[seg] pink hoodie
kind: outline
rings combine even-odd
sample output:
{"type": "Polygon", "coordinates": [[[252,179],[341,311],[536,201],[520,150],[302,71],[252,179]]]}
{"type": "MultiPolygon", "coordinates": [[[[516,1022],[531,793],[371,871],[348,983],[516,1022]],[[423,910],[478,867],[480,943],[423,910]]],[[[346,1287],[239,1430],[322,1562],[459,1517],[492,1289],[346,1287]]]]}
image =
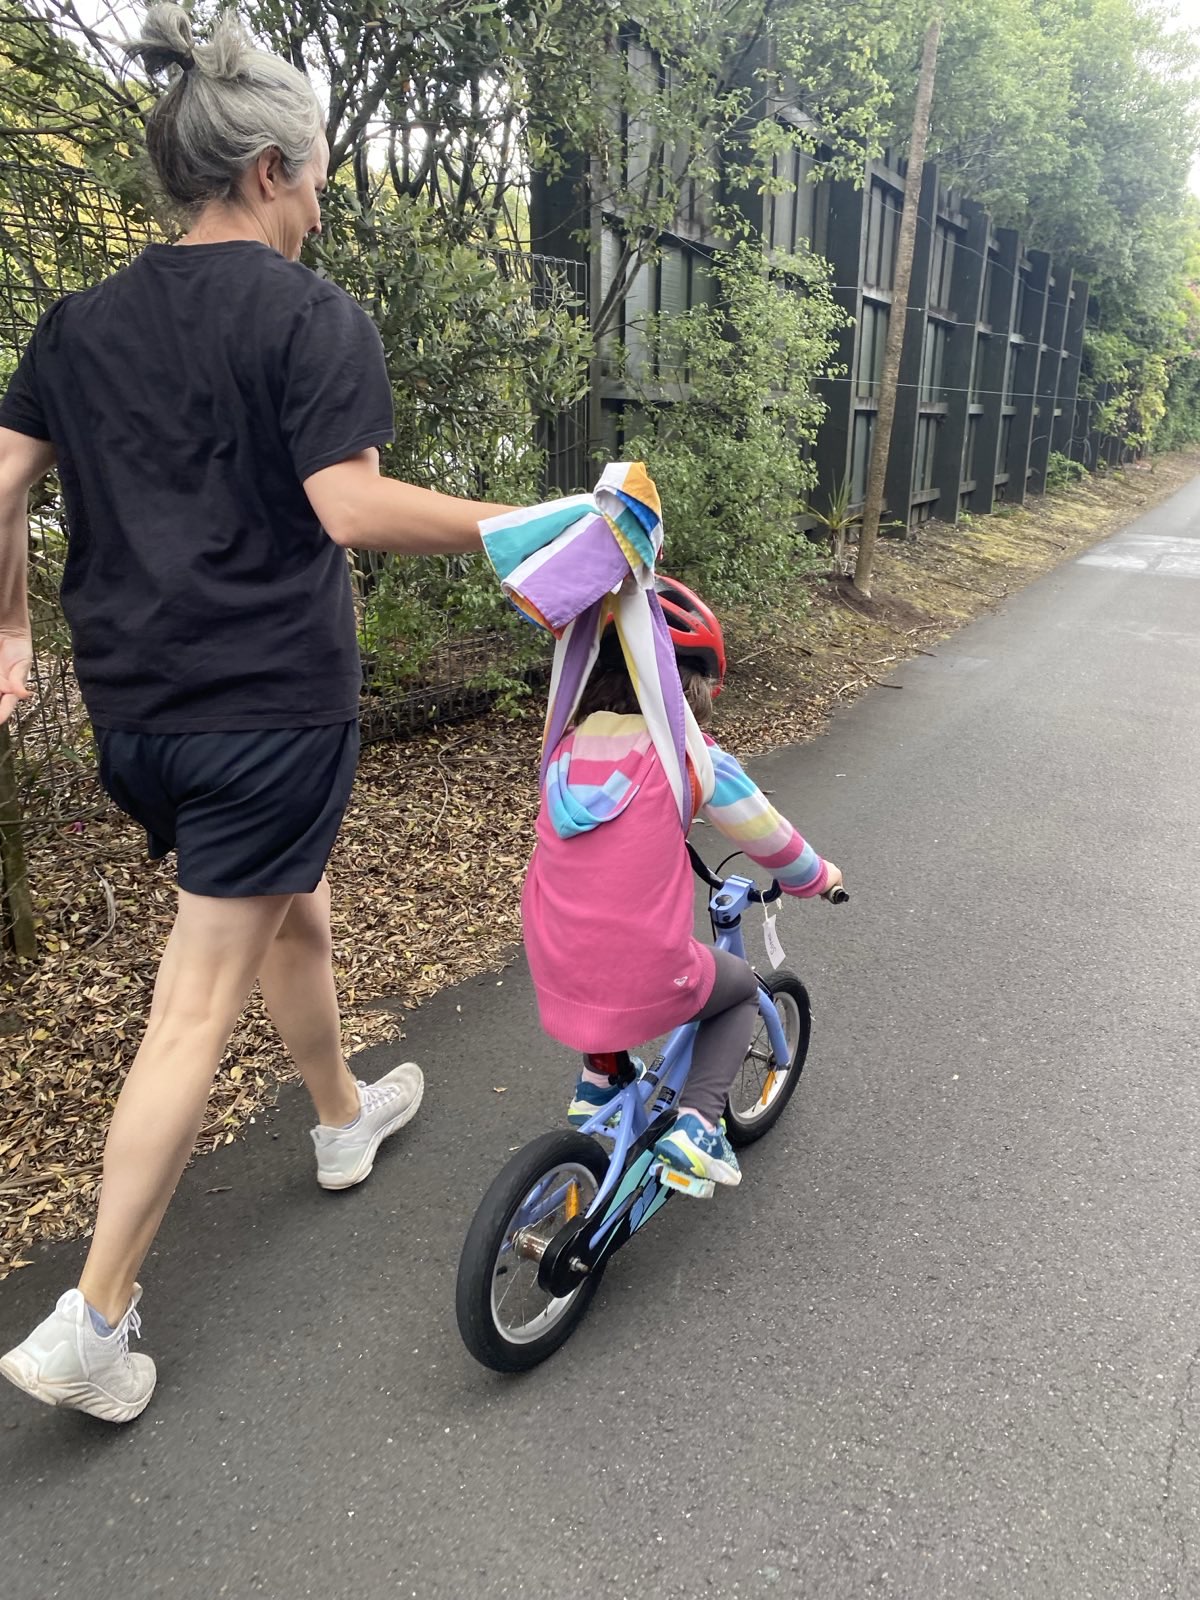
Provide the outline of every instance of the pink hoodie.
{"type": "MultiPolygon", "coordinates": [[[[589,1054],[631,1048],[692,1019],[707,1001],[715,978],[711,947],[693,937],[695,886],[675,799],[642,717],[603,713],[592,716],[565,737],[551,759],[537,823],[537,840],[522,898],[525,945],[543,1027],[554,1039],[589,1054]]],[[[820,894],[828,882],[826,865],[772,806],[735,760],[709,740],[717,787],[701,813],[739,848],[780,879],[787,892],[806,897],[820,894]]]]}

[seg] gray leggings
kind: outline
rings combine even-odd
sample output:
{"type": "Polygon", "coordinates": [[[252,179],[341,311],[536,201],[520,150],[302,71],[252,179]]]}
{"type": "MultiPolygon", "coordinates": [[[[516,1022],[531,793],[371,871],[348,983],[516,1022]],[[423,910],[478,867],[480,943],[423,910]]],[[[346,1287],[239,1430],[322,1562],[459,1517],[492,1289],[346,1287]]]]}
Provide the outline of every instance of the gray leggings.
{"type": "Polygon", "coordinates": [[[730,1089],[749,1049],[758,1012],[758,984],[753,970],[745,960],[719,948],[713,951],[716,964],[716,976],[710,998],[698,1015],[700,1024],[695,1037],[692,1068],[681,1095],[682,1103],[715,1125],[723,1114],[730,1089]]]}

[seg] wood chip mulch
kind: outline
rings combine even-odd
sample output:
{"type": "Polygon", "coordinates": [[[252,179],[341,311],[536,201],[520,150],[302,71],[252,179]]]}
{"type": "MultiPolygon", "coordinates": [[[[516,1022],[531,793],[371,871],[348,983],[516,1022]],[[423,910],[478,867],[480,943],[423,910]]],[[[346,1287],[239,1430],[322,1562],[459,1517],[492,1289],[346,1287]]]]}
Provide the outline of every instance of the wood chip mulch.
{"type": "MultiPolygon", "coordinates": [[[[141,834],[95,791],[74,819],[28,827],[30,876],[41,925],[39,958],[0,969],[0,1278],[29,1262],[34,1245],[86,1233],[95,1204],[105,1131],[125,1069],[135,1053],[175,900],[170,865],[147,864],[141,834]]],[[[401,1036],[406,1013],[445,986],[500,966],[519,940],[518,902],[535,815],[538,720],[490,718],[367,750],[332,867],[336,966],[348,1049],[401,1036]]],[[[914,543],[882,543],[872,601],[865,604],[833,575],[807,580],[768,617],[732,619],[731,674],[714,732],[743,756],[816,735],[836,708],[887,678],[894,666],[1200,474],[1200,452],[1189,452],[1080,486],[1015,513],[953,529],[929,525],[914,543]]],[[[292,1073],[256,1001],[243,1016],[211,1095],[197,1154],[230,1143],[292,1073]]]]}

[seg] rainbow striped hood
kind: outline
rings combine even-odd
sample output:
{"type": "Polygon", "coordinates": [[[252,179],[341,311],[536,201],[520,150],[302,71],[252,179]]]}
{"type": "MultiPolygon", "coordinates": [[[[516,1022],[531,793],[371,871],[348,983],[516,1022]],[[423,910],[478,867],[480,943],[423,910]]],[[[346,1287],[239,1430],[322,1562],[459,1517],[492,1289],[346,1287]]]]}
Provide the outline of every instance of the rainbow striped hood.
{"type": "Polygon", "coordinates": [[[544,785],[547,817],[561,839],[587,832],[622,813],[637,793],[650,767],[658,758],[643,716],[596,712],[566,736],[553,753],[545,774],[544,785]]]}

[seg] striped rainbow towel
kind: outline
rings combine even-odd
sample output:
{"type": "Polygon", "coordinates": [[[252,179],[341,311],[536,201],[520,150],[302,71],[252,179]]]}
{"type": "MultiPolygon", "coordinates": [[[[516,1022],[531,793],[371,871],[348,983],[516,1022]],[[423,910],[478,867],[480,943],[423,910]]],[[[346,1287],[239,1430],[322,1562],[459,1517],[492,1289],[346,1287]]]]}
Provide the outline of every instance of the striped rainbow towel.
{"type": "Polygon", "coordinates": [[[652,739],[669,778],[685,832],[697,805],[712,797],[714,772],[705,741],[683,696],[674,650],[654,586],[654,570],[664,537],[657,488],[641,462],[607,465],[593,493],[564,498],[489,519],[481,524],[484,548],[511,602],[534,623],[552,632],[556,641],[542,751],[542,780],[554,751],[570,723],[599,651],[601,634],[610,615],[614,617],[625,660],[652,739]]]}

